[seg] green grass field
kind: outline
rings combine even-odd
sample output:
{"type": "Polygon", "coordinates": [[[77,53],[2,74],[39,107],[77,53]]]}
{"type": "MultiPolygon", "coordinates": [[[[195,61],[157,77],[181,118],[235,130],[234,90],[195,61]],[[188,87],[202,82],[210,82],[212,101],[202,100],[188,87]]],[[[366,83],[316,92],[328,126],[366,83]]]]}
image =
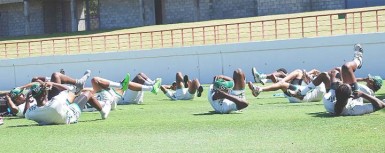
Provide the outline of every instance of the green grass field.
{"type": "MultiPolygon", "coordinates": [[[[2,152],[10,151],[15,152],[382,152],[384,148],[385,129],[384,122],[385,111],[379,111],[369,115],[349,117],[332,117],[325,112],[322,102],[304,103],[291,104],[284,98],[273,97],[274,92],[263,93],[257,98],[252,97],[251,92],[247,90],[247,99],[250,103],[249,107],[239,113],[227,114],[214,114],[207,98],[207,89],[200,98],[196,98],[192,101],[170,101],[162,94],[155,95],[146,92],[144,104],[140,105],[134,105],[118,106],[118,110],[112,111],[107,120],[100,120],[100,112],[83,112],[79,123],[71,125],[38,126],[32,121],[16,118],[5,118],[5,124],[0,127],[0,139],[2,152]]],[[[385,98],[385,89],[381,89],[377,94],[381,98],[385,98]]]]}

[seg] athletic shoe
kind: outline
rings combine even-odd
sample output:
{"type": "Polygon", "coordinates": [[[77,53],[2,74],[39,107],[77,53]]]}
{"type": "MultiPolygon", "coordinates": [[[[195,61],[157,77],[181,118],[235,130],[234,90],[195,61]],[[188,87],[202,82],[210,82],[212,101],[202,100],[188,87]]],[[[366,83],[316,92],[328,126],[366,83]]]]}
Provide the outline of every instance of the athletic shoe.
{"type": "Polygon", "coordinates": [[[355,51],[354,55],[354,59],[355,59],[359,60],[361,64],[357,66],[359,67],[356,68],[360,69],[362,67],[363,61],[363,49],[360,44],[355,44],[354,47],[354,51],[355,51]]]}
{"type": "Polygon", "coordinates": [[[92,104],[87,103],[86,104],[82,110],[82,112],[90,112],[97,111],[97,109],[92,106],[90,105],[92,104]]]}
{"type": "Polygon", "coordinates": [[[265,84],[260,77],[261,74],[257,71],[255,67],[252,68],[252,72],[254,79],[255,83],[261,83],[263,86],[265,84]]]}
{"type": "Polygon", "coordinates": [[[203,87],[201,86],[199,86],[197,90],[197,97],[201,97],[201,95],[203,91],[203,87]]]}
{"type": "Polygon", "coordinates": [[[301,90],[298,88],[294,89],[296,90],[287,89],[287,94],[288,92],[291,97],[295,97],[301,99],[302,100],[303,99],[305,95],[303,95],[301,94],[301,90]]]}
{"type": "Polygon", "coordinates": [[[254,97],[257,97],[261,92],[260,87],[256,86],[253,85],[252,82],[248,82],[248,85],[251,90],[254,97]]]}
{"type": "Polygon", "coordinates": [[[100,112],[101,116],[102,119],[106,119],[108,116],[111,110],[111,105],[108,101],[104,106],[100,112]]]}
{"type": "Polygon", "coordinates": [[[76,81],[75,86],[76,86],[76,90],[75,93],[77,94],[84,88],[86,81],[87,81],[91,74],[91,70],[86,70],[83,76],[84,77],[82,77],[76,81]]]}
{"type": "Polygon", "coordinates": [[[131,74],[127,73],[124,79],[121,83],[122,88],[120,88],[124,91],[126,91],[128,88],[130,80],[130,75],[131,74]]]}
{"type": "Polygon", "coordinates": [[[0,125],[3,125],[4,123],[3,118],[4,117],[0,116],[0,125]]]}
{"type": "Polygon", "coordinates": [[[184,75],[183,80],[185,89],[186,88],[188,88],[188,83],[187,83],[189,80],[188,75],[184,75]]]}
{"type": "Polygon", "coordinates": [[[156,96],[158,92],[161,85],[162,79],[161,78],[157,78],[155,84],[153,85],[153,89],[151,90],[152,94],[153,92],[156,96]]]}

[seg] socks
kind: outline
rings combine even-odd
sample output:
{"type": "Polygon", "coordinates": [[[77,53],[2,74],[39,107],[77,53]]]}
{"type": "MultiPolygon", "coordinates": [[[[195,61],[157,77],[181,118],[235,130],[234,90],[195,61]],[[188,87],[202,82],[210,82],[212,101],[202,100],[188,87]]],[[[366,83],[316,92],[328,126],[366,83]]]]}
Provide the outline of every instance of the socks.
{"type": "Polygon", "coordinates": [[[144,82],[144,85],[154,85],[155,83],[156,82],[150,79],[146,79],[144,82]]]}
{"type": "Polygon", "coordinates": [[[91,71],[89,70],[87,70],[84,74],[84,76],[83,76],[79,79],[76,80],[75,85],[78,86],[83,86],[86,81],[90,76],[91,75],[91,71]]]}
{"type": "Polygon", "coordinates": [[[260,79],[266,79],[267,77],[267,75],[265,74],[260,74],[260,79]]]}
{"type": "Polygon", "coordinates": [[[109,87],[118,88],[122,88],[122,85],[121,84],[117,82],[109,81],[109,87]]]}
{"type": "Polygon", "coordinates": [[[306,88],[301,91],[301,95],[306,95],[307,92],[315,88],[316,86],[312,83],[314,82],[310,82],[306,87],[306,88]]]}
{"type": "Polygon", "coordinates": [[[357,65],[357,67],[360,67],[362,63],[362,59],[360,58],[354,58],[354,60],[353,60],[357,65]]]}
{"type": "Polygon", "coordinates": [[[153,86],[142,85],[142,91],[152,91],[153,87],[153,86]]]}

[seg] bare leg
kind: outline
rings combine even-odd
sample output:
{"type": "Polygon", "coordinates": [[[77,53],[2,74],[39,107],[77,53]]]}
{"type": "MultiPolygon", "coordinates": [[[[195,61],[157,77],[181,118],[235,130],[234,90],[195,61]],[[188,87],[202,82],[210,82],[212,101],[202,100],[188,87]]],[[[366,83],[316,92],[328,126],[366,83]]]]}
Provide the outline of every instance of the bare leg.
{"type": "Polygon", "coordinates": [[[296,69],[298,70],[295,70],[289,74],[284,78],[280,81],[284,82],[289,82],[294,79],[301,79],[303,75],[303,74],[302,70],[296,69]]]}
{"type": "Polygon", "coordinates": [[[180,89],[184,87],[183,76],[181,72],[177,72],[179,73],[176,73],[176,83],[177,89],[180,89]]]}
{"type": "Polygon", "coordinates": [[[272,91],[283,90],[281,91],[286,92],[289,87],[290,84],[289,83],[280,81],[280,82],[272,84],[272,85],[264,87],[261,87],[262,91],[272,91]]]}
{"type": "Polygon", "coordinates": [[[322,83],[324,83],[326,89],[329,90],[331,86],[331,82],[330,77],[328,73],[322,72],[324,73],[321,73],[312,81],[315,86],[319,86],[322,83]]]}
{"type": "Polygon", "coordinates": [[[279,82],[278,78],[284,78],[288,75],[284,74],[286,73],[280,72],[274,71],[276,72],[270,73],[272,74],[268,74],[267,73],[266,78],[271,80],[274,84],[275,83],[279,82]]]}
{"type": "Polygon", "coordinates": [[[106,89],[108,88],[110,83],[108,82],[110,81],[103,78],[97,77],[95,77],[91,79],[92,86],[94,91],[95,92],[102,91],[100,90],[106,89]]]}
{"type": "Polygon", "coordinates": [[[160,88],[165,95],[167,92],[167,85],[161,85],[160,88]]]}
{"type": "Polygon", "coordinates": [[[88,99],[88,102],[91,106],[95,108],[99,111],[103,110],[102,109],[102,107],[98,101],[93,95],[91,92],[87,91],[88,92],[85,92],[81,95],[85,95],[88,99]]]}
{"type": "Polygon", "coordinates": [[[58,72],[56,72],[52,74],[51,77],[51,82],[53,82],[61,84],[70,84],[75,85],[76,81],[76,79],[74,79],[68,76],[62,74],[58,72]]]}
{"type": "Polygon", "coordinates": [[[273,74],[275,73],[270,73],[272,74],[267,74],[266,78],[271,80],[273,83],[277,83],[279,81],[278,78],[273,74]]]}
{"type": "Polygon", "coordinates": [[[135,82],[140,84],[144,84],[147,79],[148,81],[149,77],[148,77],[143,73],[139,73],[139,74],[135,76],[135,78],[130,82],[135,82]]]}
{"type": "Polygon", "coordinates": [[[343,83],[352,84],[357,82],[355,77],[354,72],[357,68],[357,64],[355,62],[351,61],[352,62],[348,62],[343,65],[341,71],[342,69],[341,75],[342,73],[342,77],[343,83]]]}
{"type": "Polygon", "coordinates": [[[85,91],[75,99],[75,101],[78,105],[80,108],[84,108],[85,104],[88,102],[91,106],[95,108],[100,112],[102,119],[106,119],[107,118],[109,113],[111,109],[111,105],[110,103],[106,103],[103,108],[101,105],[98,101],[90,91],[85,91]]]}
{"type": "MultiPolygon", "coordinates": [[[[70,84],[75,85],[76,81],[75,79],[69,77],[58,72],[56,72],[51,75],[51,82],[52,82],[60,84],[70,84]]],[[[59,94],[62,90],[57,89],[59,88],[54,87],[49,91],[48,98],[49,99],[50,99],[59,94]]]]}
{"type": "Polygon", "coordinates": [[[195,93],[199,87],[200,85],[200,83],[198,79],[194,79],[193,81],[189,80],[188,83],[188,90],[190,94],[195,94],[195,93]]]}
{"type": "Polygon", "coordinates": [[[32,78],[31,82],[37,82],[37,80],[42,80],[40,81],[46,82],[46,77],[35,77],[33,78],[32,78]]]}
{"type": "Polygon", "coordinates": [[[240,69],[238,69],[233,72],[234,85],[233,90],[244,90],[245,88],[245,75],[243,71],[240,69]]]}
{"type": "Polygon", "coordinates": [[[129,89],[133,91],[142,91],[142,86],[144,85],[134,82],[130,82],[128,88],[129,89]]]}

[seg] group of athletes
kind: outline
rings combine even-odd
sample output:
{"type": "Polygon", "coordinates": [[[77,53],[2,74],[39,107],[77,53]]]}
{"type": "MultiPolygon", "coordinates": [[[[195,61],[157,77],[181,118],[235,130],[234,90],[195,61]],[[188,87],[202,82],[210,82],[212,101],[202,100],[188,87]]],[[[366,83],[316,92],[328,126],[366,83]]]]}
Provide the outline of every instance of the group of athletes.
{"type": "MultiPolygon", "coordinates": [[[[84,88],[85,82],[91,77],[91,71],[87,70],[81,78],[75,79],[65,75],[64,69],[59,72],[55,72],[49,77],[36,77],[32,79],[31,83],[15,88],[8,92],[1,95],[5,97],[7,104],[9,113],[21,117],[37,122],[40,125],[63,124],[68,124],[77,123],[80,116],[83,111],[99,111],[102,119],[106,119],[109,115],[110,111],[116,109],[117,105],[134,104],[140,104],[143,102],[144,92],[147,91],[157,94],[160,89],[171,100],[191,100],[196,96],[200,98],[204,89],[198,79],[190,80],[188,75],[184,75],[180,72],[177,72],[175,81],[170,85],[162,85],[162,80],[160,77],[153,80],[143,73],[139,73],[132,79],[128,72],[122,80],[117,82],[99,77],[91,78],[92,88],[84,88]]],[[[263,85],[269,80],[274,83],[267,86],[257,86],[251,82],[246,82],[245,76],[244,72],[240,69],[235,70],[232,77],[221,75],[214,76],[213,82],[208,89],[208,100],[216,113],[228,113],[246,108],[249,104],[246,99],[245,94],[246,84],[251,91],[253,96],[257,97],[261,92],[281,90],[290,102],[310,102],[323,101],[326,111],[335,116],[346,115],[360,115],[370,113],[381,109],[385,107],[385,103],[374,95],[382,87],[382,78],[378,76],[372,76],[370,75],[366,78],[356,78],[354,74],[356,70],[361,68],[363,59],[363,48],[357,43],[354,47],[354,58],[340,67],[333,68],[327,72],[321,72],[315,69],[308,72],[299,69],[289,73],[283,68],[269,74],[264,74],[257,71],[256,68],[251,68],[255,83],[260,83],[263,85]],[[366,85],[358,84],[358,81],[366,82],[366,85]]],[[[2,118],[0,118],[0,124],[3,124],[2,118]]]]}

